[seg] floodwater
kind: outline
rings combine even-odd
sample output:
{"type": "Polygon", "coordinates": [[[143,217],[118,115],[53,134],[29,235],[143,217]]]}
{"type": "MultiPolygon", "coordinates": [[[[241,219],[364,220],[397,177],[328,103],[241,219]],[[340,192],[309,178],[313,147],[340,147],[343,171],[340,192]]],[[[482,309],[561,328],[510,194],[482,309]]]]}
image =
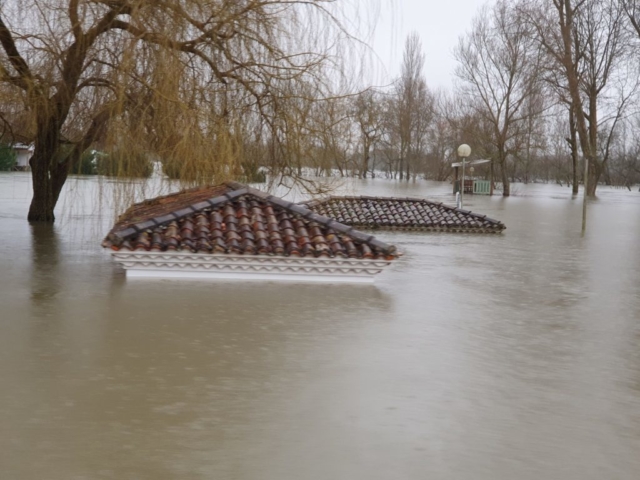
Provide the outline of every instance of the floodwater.
{"type": "MultiPolygon", "coordinates": [[[[580,201],[571,199],[569,189],[551,185],[516,185],[514,198],[469,197],[466,207],[504,221],[508,228],[500,237],[407,233],[379,233],[383,240],[397,244],[405,255],[377,278],[375,286],[351,286],[127,280],[98,245],[110,222],[109,214],[100,215],[96,179],[73,179],[64,195],[64,214],[55,227],[31,226],[24,220],[29,200],[29,180],[26,174],[0,174],[0,478],[10,480],[151,479],[346,480],[432,479],[479,480],[601,479],[638,480],[640,471],[640,193],[603,188],[590,206],[588,234],[580,238],[580,201]]],[[[424,196],[452,202],[449,184],[368,181],[351,183],[351,193],[424,196]]]]}

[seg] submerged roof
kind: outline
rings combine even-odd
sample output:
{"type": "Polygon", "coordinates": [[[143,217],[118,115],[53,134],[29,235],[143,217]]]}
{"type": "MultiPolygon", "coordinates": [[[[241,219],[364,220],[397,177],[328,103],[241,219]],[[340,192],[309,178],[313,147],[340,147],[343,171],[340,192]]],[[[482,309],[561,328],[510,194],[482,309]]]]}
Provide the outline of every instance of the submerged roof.
{"type": "Polygon", "coordinates": [[[396,248],[354,229],[303,207],[235,182],[230,182],[222,185],[192,189],[142,202],[131,207],[121,216],[103,242],[103,246],[114,250],[158,252],[171,251],[257,255],[278,255],[306,257],[335,257],[377,259],[384,258],[389,259],[395,256],[396,248]]]}
{"type": "Polygon", "coordinates": [[[362,229],[385,229],[418,231],[468,232],[481,233],[498,233],[506,228],[503,223],[475,213],[424,199],[412,198],[334,196],[323,199],[304,202],[304,206],[321,215],[334,218],[341,223],[362,229]]]}

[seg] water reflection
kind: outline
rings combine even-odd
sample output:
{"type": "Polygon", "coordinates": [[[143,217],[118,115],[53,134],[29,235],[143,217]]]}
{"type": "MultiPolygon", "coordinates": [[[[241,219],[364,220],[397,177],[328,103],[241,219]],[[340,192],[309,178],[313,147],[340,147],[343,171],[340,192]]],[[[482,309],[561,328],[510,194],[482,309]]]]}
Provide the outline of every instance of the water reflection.
{"type": "Polygon", "coordinates": [[[73,410],[55,411],[59,418],[55,425],[88,422],[88,429],[67,440],[77,450],[94,435],[100,435],[102,448],[127,465],[132,478],[174,478],[186,475],[190,478],[226,477],[230,445],[241,456],[243,444],[251,443],[264,424],[280,412],[308,386],[319,369],[330,368],[343,354],[345,344],[370,321],[390,311],[392,305],[390,296],[371,286],[335,287],[288,286],[288,295],[283,296],[280,285],[242,285],[159,282],[125,282],[106,316],[102,339],[86,356],[84,363],[89,366],[81,383],[73,382],[72,378],[63,378],[67,398],[73,399],[73,410]],[[201,477],[193,472],[193,461],[200,461],[201,477]]]}
{"type": "Polygon", "coordinates": [[[30,283],[31,287],[31,298],[35,306],[49,307],[52,299],[58,294],[60,287],[60,283],[63,277],[59,270],[60,260],[60,247],[59,236],[55,226],[52,225],[35,223],[30,225],[31,235],[31,254],[32,254],[30,283]]]}

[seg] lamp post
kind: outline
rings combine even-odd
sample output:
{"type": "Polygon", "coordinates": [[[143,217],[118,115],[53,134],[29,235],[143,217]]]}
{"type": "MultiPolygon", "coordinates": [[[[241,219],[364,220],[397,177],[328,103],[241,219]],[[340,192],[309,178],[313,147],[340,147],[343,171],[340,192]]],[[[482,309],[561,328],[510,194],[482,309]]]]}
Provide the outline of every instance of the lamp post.
{"type": "Polygon", "coordinates": [[[465,171],[466,159],[470,156],[471,152],[470,146],[466,144],[463,144],[459,146],[457,151],[458,155],[462,160],[462,176],[460,192],[460,207],[458,208],[463,208],[463,200],[465,184],[465,171]]]}

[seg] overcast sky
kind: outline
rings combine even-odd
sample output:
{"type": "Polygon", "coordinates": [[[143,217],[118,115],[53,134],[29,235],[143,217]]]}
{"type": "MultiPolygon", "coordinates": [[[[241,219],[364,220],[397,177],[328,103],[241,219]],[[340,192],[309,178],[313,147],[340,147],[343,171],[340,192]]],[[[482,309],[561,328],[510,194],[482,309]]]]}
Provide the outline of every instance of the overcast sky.
{"type": "MultiPolygon", "coordinates": [[[[372,46],[391,78],[399,73],[405,39],[410,32],[415,31],[420,35],[425,55],[425,76],[430,88],[451,88],[455,63],[452,52],[460,36],[470,28],[472,19],[478,10],[488,0],[378,0],[381,4],[372,46]],[[391,3],[396,8],[391,8],[391,3]]],[[[361,0],[365,4],[376,0],[361,0]]]]}

